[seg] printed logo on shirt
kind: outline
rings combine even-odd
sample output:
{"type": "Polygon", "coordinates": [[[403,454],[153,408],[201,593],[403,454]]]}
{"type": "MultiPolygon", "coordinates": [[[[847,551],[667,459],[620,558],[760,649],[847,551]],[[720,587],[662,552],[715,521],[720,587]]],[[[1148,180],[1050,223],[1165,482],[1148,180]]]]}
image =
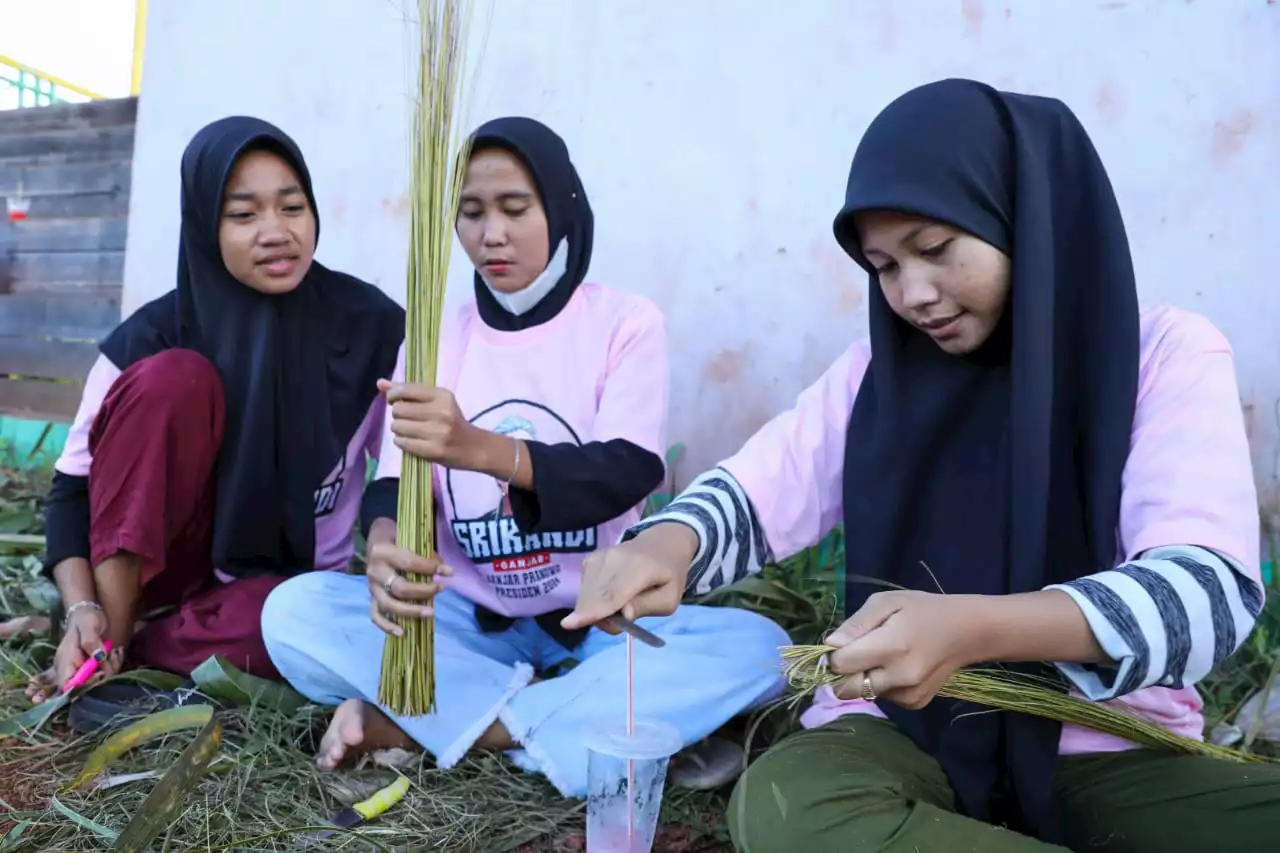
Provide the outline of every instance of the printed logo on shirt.
{"type": "Polygon", "coordinates": [[[492,561],[494,572],[501,572],[512,559],[532,559],[546,556],[551,552],[588,553],[596,549],[595,528],[572,531],[525,534],[520,533],[513,517],[509,514],[501,517],[471,520],[454,520],[451,524],[454,537],[468,558],[477,563],[492,561]]]}
{"type": "Polygon", "coordinates": [[[560,585],[560,566],[552,564],[552,555],[545,552],[530,557],[507,560],[501,560],[493,562],[494,574],[486,576],[499,597],[512,598],[530,598],[550,593],[560,585]]]}
{"type": "MultiPolygon", "coordinates": [[[[517,528],[508,498],[503,497],[501,484],[488,475],[445,469],[444,491],[450,504],[451,532],[464,554],[474,563],[486,569],[484,574],[500,598],[533,598],[549,593],[560,585],[558,554],[588,553],[597,549],[596,527],[525,534],[517,528]]],[[[476,426],[516,439],[582,445],[576,433],[557,413],[540,404],[519,399],[500,402],[470,419],[476,426]]]]}
{"type": "Polygon", "coordinates": [[[344,451],[335,470],[330,476],[314,493],[315,517],[318,519],[332,514],[336,509],[343,487],[346,468],[346,452],[344,451]]]}

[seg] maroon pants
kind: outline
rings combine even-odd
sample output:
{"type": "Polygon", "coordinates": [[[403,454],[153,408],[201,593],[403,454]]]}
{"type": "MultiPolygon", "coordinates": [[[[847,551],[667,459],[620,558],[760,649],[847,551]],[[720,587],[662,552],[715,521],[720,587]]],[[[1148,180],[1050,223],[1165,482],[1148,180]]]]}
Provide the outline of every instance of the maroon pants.
{"type": "Polygon", "coordinates": [[[240,670],[280,680],[263,644],[259,619],[264,600],[281,578],[270,574],[224,583],[215,576],[210,560],[216,461],[223,434],[225,407],[220,377],[211,363],[194,351],[175,348],[136,362],[114,382],[91,428],[89,443],[92,460],[89,481],[91,515],[90,542],[93,567],[122,552],[139,557],[141,586],[140,615],[162,608],[173,608],[138,629],[128,649],[131,664],[186,675],[212,655],[221,655],[240,670]]]}

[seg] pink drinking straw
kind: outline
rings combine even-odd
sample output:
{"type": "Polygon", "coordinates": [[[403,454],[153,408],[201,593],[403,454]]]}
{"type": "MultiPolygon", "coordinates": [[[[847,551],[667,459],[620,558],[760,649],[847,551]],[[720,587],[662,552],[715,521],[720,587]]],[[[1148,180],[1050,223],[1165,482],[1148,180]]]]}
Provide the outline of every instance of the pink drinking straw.
{"type": "MultiPolygon", "coordinates": [[[[634,637],[629,633],[626,639],[627,661],[627,734],[629,739],[634,736],[634,637]]],[[[633,849],[634,825],[634,759],[628,758],[627,764],[628,828],[628,850],[633,849]]]]}
{"type": "Polygon", "coordinates": [[[63,693],[68,693],[72,690],[81,686],[96,672],[100,664],[112,650],[113,646],[110,640],[104,640],[101,652],[87,659],[70,679],[64,683],[61,689],[63,693]]]}

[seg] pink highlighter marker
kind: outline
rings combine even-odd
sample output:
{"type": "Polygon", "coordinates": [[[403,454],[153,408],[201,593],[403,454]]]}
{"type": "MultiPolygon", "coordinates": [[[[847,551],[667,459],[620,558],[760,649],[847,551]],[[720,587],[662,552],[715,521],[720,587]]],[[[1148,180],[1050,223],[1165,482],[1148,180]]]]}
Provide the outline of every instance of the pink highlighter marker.
{"type": "Polygon", "coordinates": [[[64,694],[83,685],[98,669],[102,660],[112,651],[113,645],[110,640],[104,640],[102,649],[84,662],[72,677],[62,686],[61,690],[64,694]]]}

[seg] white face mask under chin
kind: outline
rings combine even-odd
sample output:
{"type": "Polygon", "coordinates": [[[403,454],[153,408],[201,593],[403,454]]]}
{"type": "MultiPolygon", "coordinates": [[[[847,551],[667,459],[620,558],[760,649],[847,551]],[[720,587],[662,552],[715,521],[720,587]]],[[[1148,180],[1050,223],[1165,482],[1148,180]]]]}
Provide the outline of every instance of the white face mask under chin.
{"type": "Polygon", "coordinates": [[[523,289],[512,293],[503,292],[494,287],[481,275],[482,279],[500,306],[513,315],[520,316],[536,307],[556,285],[567,269],[568,243],[567,239],[561,241],[553,257],[545,269],[536,279],[523,289]]]}

